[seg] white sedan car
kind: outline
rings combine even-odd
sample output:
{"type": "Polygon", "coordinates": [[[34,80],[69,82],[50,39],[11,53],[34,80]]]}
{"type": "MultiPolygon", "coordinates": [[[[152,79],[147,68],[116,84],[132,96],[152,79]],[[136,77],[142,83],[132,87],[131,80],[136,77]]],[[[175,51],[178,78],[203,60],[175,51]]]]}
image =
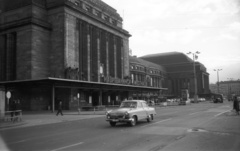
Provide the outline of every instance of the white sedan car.
{"type": "Polygon", "coordinates": [[[125,100],[127,101],[123,101],[118,109],[107,111],[106,116],[106,121],[108,121],[112,127],[116,125],[116,123],[127,123],[131,125],[131,126],[135,126],[138,120],[146,120],[149,122],[154,119],[154,115],[156,115],[155,109],[153,107],[149,107],[146,102],[147,101],[139,100],[125,100]]]}

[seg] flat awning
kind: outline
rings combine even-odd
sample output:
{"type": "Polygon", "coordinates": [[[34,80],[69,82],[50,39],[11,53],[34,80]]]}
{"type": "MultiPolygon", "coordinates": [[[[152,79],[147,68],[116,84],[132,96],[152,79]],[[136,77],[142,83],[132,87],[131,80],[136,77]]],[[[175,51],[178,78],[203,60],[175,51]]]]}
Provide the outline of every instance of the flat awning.
{"type": "Polygon", "coordinates": [[[70,88],[89,89],[96,89],[113,90],[132,91],[152,91],[167,90],[167,88],[148,87],[144,86],[126,85],[122,84],[118,84],[94,82],[85,81],[77,80],[66,79],[47,77],[49,78],[41,79],[21,80],[12,81],[8,81],[0,82],[0,86],[9,88],[17,86],[31,86],[38,85],[38,86],[42,85],[58,87],[66,88],[70,88]]]}

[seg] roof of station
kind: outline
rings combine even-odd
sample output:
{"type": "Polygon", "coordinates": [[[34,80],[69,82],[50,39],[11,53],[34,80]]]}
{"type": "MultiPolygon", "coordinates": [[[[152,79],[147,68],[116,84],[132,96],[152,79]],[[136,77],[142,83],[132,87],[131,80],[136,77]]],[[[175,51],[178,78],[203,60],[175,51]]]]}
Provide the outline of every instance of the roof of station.
{"type": "Polygon", "coordinates": [[[163,65],[163,66],[166,65],[174,64],[185,63],[192,63],[193,61],[193,60],[189,58],[186,54],[179,52],[165,52],[167,53],[163,53],[151,54],[140,57],[141,58],[145,60],[150,61],[156,64],[163,65]]]}

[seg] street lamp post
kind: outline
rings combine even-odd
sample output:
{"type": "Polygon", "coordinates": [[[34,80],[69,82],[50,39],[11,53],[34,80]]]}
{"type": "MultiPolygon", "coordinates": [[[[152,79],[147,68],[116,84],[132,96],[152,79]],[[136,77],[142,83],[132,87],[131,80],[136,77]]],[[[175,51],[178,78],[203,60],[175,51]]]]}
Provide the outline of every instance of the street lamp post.
{"type": "Polygon", "coordinates": [[[226,78],[229,80],[228,83],[228,99],[230,102],[231,98],[231,85],[230,81],[234,80],[232,79],[234,78],[226,78]]]}
{"type": "Polygon", "coordinates": [[[198,102],[198,97],[197,90],[198,92],[197,87],[197,80],[196,73],[195,60],[199,57],[195,54],[200,54],[200,52],[198,51],[194,52],[196,53],[189,52],[186,54],[193,54],[193,65],[194,79],[194,102],[198,102]]]}
{"type": "Polygon", "coordinates": [[[219,93],[219,71],[223,70],[221,69],[215,69],[213,70],[217,72],[217,86],[218,90],[217,88],[218,91],[218,95],[219,93]]]}

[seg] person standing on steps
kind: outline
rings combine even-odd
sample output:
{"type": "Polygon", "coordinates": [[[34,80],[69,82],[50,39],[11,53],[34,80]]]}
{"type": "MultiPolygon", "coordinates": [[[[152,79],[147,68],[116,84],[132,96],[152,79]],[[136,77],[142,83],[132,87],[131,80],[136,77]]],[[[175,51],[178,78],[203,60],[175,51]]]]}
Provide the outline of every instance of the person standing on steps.
{"type": "Polygon", "coordinates": [[[60,101],[58,105],[58,111],[56,115],[57,117],[59,113],[63,116],[62,109],[62,101],[60,101]]]}

